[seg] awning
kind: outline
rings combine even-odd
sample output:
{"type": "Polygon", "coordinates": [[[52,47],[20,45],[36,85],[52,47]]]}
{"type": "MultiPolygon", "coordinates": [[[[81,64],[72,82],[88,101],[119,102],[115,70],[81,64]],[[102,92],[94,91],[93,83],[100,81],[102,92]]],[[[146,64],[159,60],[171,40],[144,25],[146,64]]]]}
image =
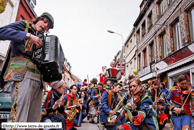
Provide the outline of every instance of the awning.
{"type": "Polygon", "coordinates": [[[152,78],[156,77],[156,75],[153,71],[153,73],[148,74],[140,78],[139,77],[140,81],[144,81],[149,79],[152,78]]]}
{"type": "Polygon", "coordinates": [[[194,60],[194,54],[190,56],[183,59],[179,61],[174,63],[175,64],[172,64],[165,68],[157,71],[157,74],[160,74],[167,71],[175,68],[182,65],[194,60]]]}

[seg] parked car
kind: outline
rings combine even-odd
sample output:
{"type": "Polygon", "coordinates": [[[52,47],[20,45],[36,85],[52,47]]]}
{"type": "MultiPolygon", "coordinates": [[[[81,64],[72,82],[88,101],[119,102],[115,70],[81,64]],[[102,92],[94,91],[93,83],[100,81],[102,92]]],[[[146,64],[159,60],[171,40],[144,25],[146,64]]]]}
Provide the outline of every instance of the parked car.
{"type": "Polygon", "coordinates": [[[11,88],[13,84],[14,83],[7,83],[4,87],[4,88],[0,90],[0,130],[2,130],[1,128],[1,124],[2,122],[6,122],[10,120],[11,119],[10,115],[11,107],[12,107],[11,94],[10,95],[11,91],[11,88]]]}

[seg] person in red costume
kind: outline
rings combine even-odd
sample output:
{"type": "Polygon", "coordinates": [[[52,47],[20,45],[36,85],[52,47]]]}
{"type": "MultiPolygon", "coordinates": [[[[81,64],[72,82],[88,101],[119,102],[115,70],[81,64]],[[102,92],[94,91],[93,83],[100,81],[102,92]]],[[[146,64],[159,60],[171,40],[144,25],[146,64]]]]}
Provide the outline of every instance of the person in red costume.
{"type": "Polygon", "coordinates": [[[100,80],[101,84],[102,82],[104,86],[106,81],[106,76],[103,76],[103,74],[104,74],[107,67],[106,66],[102,66],[102,73],[99,74],[100,78],[99,82],[100,80]]]}

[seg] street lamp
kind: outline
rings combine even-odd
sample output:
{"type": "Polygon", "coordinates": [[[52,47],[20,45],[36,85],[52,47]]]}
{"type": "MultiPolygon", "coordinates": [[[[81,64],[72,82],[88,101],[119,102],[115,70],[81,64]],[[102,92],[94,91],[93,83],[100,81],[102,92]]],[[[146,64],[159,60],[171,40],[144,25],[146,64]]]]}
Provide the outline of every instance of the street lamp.
{"type": "Polygon", "coordinates": [[[122,47],[123,45],[123,36],[121,34],[114,32],[110,30],[107,30],[107,32],[116,34],[121,36],[122,40],[122,47]]]}
{"type": "MultiPolygon", "coordinates": [[[[119,35],[121,36],[121,40],[122,40],[122,48],[121,51],[123,51],[123,55],[124,55],[124,49],[123,49],[123,36],[120,34],[110,30],[107,30],[107,32],[119,35]]],[[[122,62],[120,61],[120,63],[122,62]]],[[[120,58],[120,59],[122,59],[120,58]]],[[[125,61],[125,60],[124,60],[125,61]]],[[[124,63],[125,63],[125,62],[124,63]]]]}

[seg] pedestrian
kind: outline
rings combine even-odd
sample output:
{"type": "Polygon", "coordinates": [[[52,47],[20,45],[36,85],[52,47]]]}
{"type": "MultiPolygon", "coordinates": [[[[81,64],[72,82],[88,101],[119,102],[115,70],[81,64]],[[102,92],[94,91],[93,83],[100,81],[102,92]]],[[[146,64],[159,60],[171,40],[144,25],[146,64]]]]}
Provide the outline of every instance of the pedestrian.
{"type": "Polygon", "coordinates": [[[0,29],[0,40],[11,40],[10,45],[13,47],[11,60],[4,77],[5,81],[14,82],[11,92],[11,98],[13,104],[11,110],[11,122],[40,122],[41,113],[42,91],[43,90],[40,73],[35,64],[31,61],[29,56],[27,52],[32,52],[32,47],[34,43],[38,49],[42,45],[42,41],[39,37],[35,36],[37,31],[43,33],[54,27],[54,19],[49,13],[45,12],[40,16],[34,19],[32,24],[27,21],[18,21],[2,27],[0,29]]]}

